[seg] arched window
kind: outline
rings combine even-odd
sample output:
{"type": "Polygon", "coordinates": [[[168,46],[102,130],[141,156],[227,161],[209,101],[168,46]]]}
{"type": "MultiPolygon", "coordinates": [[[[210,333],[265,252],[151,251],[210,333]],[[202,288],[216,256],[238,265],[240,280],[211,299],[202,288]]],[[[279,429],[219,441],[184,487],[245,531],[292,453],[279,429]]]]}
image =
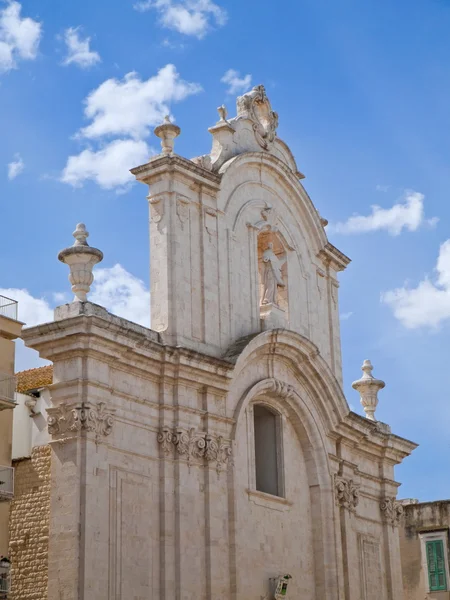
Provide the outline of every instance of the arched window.
{"type": "Polygon", "coordinates": [[[255,470],[256,490],[276,496],[283,496],[282,482],[281,453],[280,416],[261,403],[253,406],[254,430],[255,470]]]}

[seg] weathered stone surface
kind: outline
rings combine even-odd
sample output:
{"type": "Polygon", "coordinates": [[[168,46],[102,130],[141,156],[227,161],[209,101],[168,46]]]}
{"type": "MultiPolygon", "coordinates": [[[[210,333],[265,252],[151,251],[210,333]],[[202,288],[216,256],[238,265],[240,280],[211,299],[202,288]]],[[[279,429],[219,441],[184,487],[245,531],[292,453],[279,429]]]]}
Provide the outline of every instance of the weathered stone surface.
{"type": "Polygon", "coordinates": [[[31,458],[15,461],[15,496],[11,504],[10,517],[10,547],[12,600],[47,600],[48,574],[49,515],[50,511],[50,472],[51,450],[50,446],[39,446],[33,448],[31,458]]]}
{"type": "Polygon", "coordinates": [[[193,162],[173,154],[175,129],[169,122],[162,126],[163,153],[132,172],[150,186],[152,331],[109,314],[102,308],[85,301],[59,308],[55,322],[25,329],[25,342],[53,362],[54,376],[48,413],[52,438],[48,571],[48,600],[118,600],[124,598],[174,600],[231,600],[270,598],[280,577],[290,575],[288,597],[306,600],[402,600],[398,530],[385,520],[379,504],[384,497],[395,498],[394,468],[416,445],[392,434],[387,427],[350,412],[342,388],[337,275],[350,261],[327,241],[322,220],[299,181],[300,175],[288,147],[276,135],[277,118],[261,86],[238,100],[238,115],[232,120],[221,107],[219,123],[212,128],[213,150],[209,156],[193,162]],[[102,407],[102,415],[111,415],[113,427],[99,432],[86,426],[85,407],[102,407]]]}

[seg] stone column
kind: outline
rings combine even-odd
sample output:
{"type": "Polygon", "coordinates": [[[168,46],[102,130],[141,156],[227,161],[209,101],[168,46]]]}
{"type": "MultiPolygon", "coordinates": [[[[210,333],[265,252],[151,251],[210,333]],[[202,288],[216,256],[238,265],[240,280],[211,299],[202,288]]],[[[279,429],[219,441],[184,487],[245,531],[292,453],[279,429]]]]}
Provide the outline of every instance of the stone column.
{"type": "Polygon", "coordinates": [[[395,496],[384,496],[380,503],[380,508],[383,520],[383,536],[385,549],[386,563],[386,575],[388,595],[388,600],[403,600],[403,591],[400,552],[400,545],[398,528],[403,514],[403,505],[396,500],[395,496]]]}
{"type": "Polygon", "coordinates": [[[335,491],[336,503],[339,507],[340,526],[341,534],[343,567],[344,581],[344,596],[345,600],[360,600],[361,598],[359,583],[356,583],[359,575],[352,572],[351,565],[359,565],[357,537],[354,524],[355,516],[359,500],[359,485],[348,475],[335,475],[335,491]]]}

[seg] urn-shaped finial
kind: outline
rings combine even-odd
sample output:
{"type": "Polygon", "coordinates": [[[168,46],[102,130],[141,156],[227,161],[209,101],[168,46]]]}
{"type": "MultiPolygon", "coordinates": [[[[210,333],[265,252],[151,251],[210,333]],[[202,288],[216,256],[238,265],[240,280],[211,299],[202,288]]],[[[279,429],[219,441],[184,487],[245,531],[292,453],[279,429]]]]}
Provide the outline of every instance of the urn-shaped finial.
{"type": "Polygon", "coordinates": [[[157,126],[154,131],[155,135],[161,139],[162,154],[169,155],[173,154],[174,144],[174,139],[180,135],[181,129],[176,125],[171,122],[169,116],[165,116],[164,121],[161,125],[157,126]]]}
{"type": "Polygon", "coordinates": [[[363,375],[360,379],[352,383],[352,387],[360,393],[360,401],[366,414],[366,417],[371,420],[376,421],[375,412],[378,402],[378,391],[385,387],[385,383],[381,380],[374,378],[372,374],[373,367],[370,360],[364,360],[362,367],[363,375]]]}
{"type": "Polygon", "coordinates": [[[90,247],[86,240],[89,235],[88,231],[83,223],[78,223],[73,234],[75,241],[73,245],[59,252],[58,259],[69,266],[70,270],[69,276],[69,280],[72,285],[72,290],[75,295],[74,301],[86,302],[90,287],[94,279],[92,271],[95,264],[102,261],[103,257],[103,253],[98,249],[90,247]]]}

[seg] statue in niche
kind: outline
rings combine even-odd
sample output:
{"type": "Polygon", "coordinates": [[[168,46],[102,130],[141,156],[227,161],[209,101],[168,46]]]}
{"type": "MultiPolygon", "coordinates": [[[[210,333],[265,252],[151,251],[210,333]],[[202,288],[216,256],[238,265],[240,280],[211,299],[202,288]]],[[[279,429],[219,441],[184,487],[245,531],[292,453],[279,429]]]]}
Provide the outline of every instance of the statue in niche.
{"type": "Polygon", "coordinates": [[[273,243],[269,243],[268,248],[264,251],[262,259],[264,266],[262,276],[262,281],[263,285],[261,303],[263,305],[272,304],[277,305],[278,286],[285,287],[282,275],[282,267],[286,261],[286,257],[283,259],[279,259],[273,251],[273,243]]]}

